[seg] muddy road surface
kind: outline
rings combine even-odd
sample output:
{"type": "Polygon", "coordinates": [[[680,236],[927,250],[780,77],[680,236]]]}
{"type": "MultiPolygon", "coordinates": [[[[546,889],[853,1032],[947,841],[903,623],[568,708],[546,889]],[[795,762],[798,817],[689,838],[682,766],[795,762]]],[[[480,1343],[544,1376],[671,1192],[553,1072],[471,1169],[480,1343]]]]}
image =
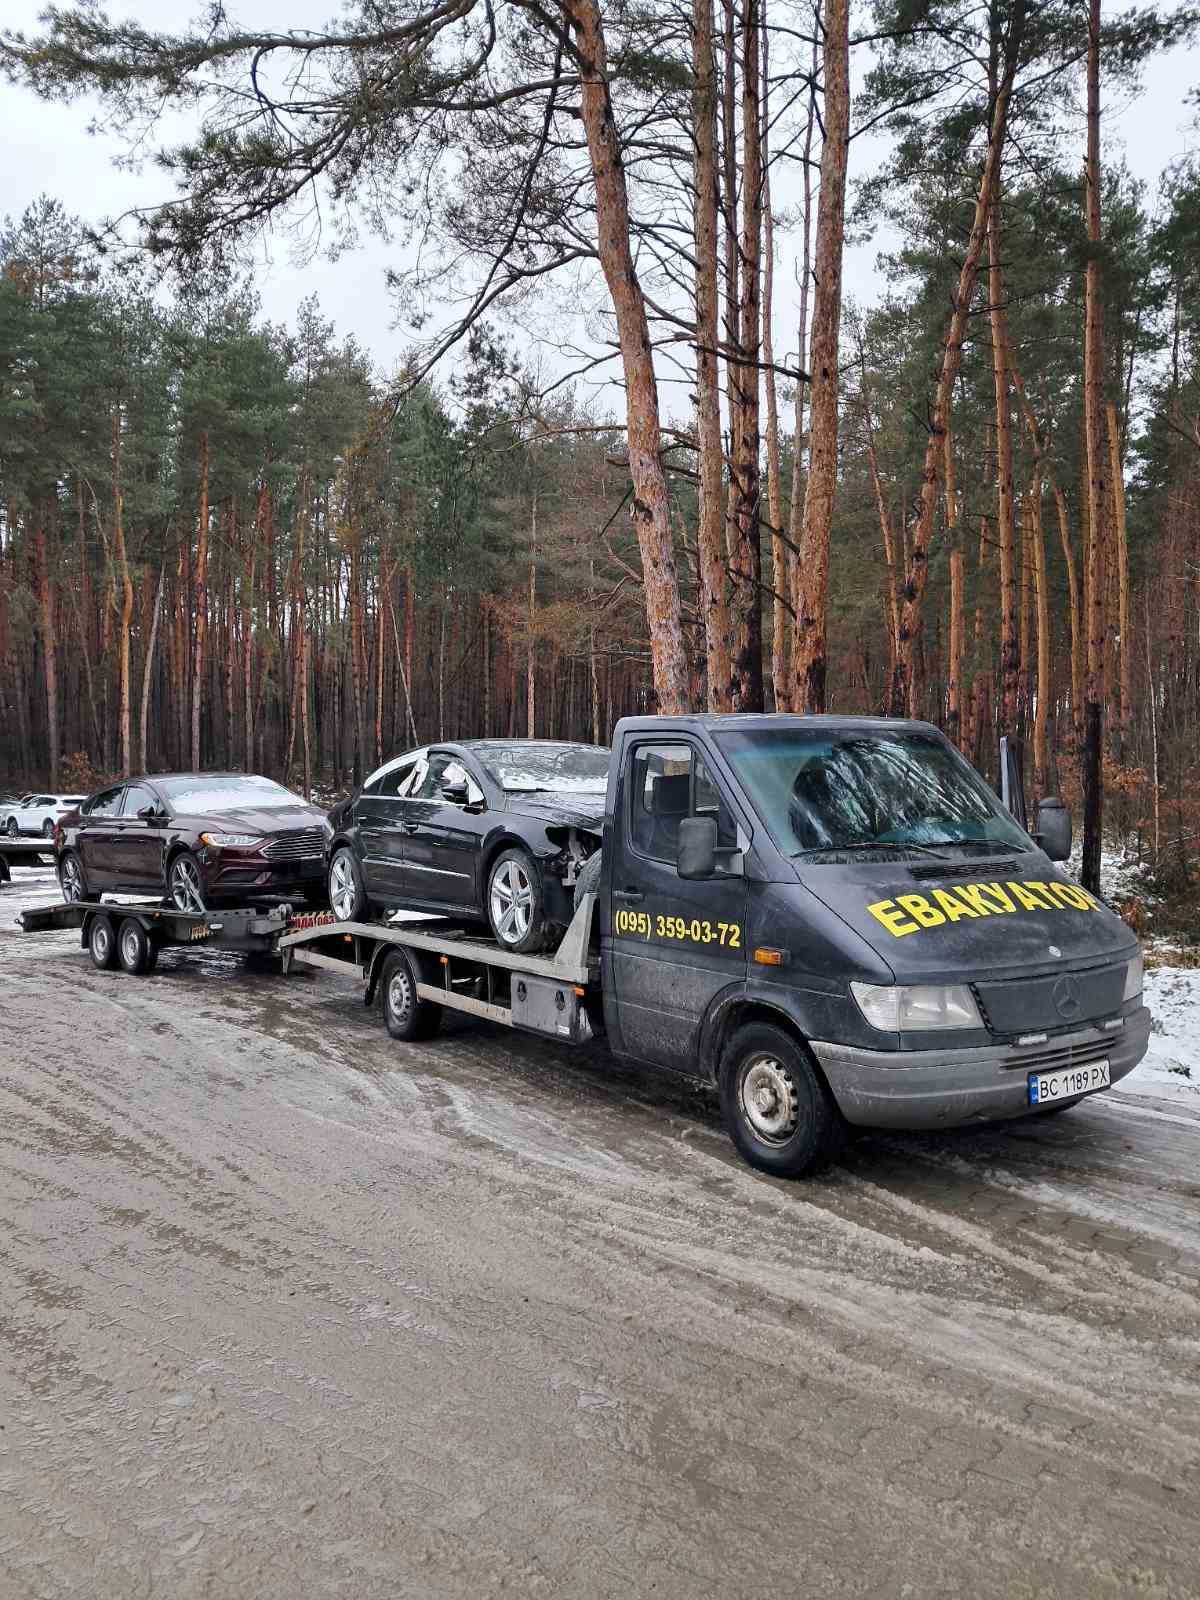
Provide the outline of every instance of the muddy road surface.
{"type": "Polygon", "coordinates": [[[770,1181],[740,1164],[704,1094],[482,1025],[452,1025],[431,1045],[394,1044],[345,981],[248,970],[239,957],[168,953],[151,979],[95,972],[74,934],[26,938],[13,929],[17,909],[55,896],[49,874],[19,870],[0,907],[0,1596],[250,1600],[446,1596],[632,1596],[1195,1597],[1200,1591],[1200,1118],[1142,1095],[1115,1093],[1043,1123],[943,1136],[862,1138],[836,1173],[808,1185],[770,1181]]]}

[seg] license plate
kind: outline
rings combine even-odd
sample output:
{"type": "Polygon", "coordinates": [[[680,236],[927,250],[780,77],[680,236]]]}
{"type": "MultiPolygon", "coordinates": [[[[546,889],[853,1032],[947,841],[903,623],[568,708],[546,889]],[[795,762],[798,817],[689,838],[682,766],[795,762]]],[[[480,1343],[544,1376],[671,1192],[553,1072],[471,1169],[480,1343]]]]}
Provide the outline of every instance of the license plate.
{"type": "Polygon", "coordinates": [[[1029,1073],[1028,1078],[1028,1102],[1032,1107],[1064,1101],[1110,1086],[1110,1068],[1108,1060],[1100,1060],[1076,1067],[1045,1073],[1029,1073]]]}

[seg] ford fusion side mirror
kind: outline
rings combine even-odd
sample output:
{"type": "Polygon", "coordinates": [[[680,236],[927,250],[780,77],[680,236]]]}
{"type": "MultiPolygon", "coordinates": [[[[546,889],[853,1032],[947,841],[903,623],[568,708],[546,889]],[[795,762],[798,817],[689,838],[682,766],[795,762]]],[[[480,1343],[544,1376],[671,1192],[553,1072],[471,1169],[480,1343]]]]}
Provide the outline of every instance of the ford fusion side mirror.
{"type": "Polygon", "coordinates": [[[1063,861],[1070,857],[1072,842],[1072,821],[1069,811],[1058,797],[1047,797],[1039,803],[1034,838],[1049,859],[1056,862],[1063,861]]]}
{"type": "Polygon", "coordinates": [[[159,813],[157,808],[153,803],[139,810],[137,813],[138,818],[144,822],[151,824],[157,821],[159,817],[159,813]]]}
{"type": "Polygon", "coordinates": [[[677,871],[681,879],[700,880],[715,877],[717,869],[716,853],[718,833],[716,819],[707,816],[685,817],[679,824],[677,851],[677,871]]]}

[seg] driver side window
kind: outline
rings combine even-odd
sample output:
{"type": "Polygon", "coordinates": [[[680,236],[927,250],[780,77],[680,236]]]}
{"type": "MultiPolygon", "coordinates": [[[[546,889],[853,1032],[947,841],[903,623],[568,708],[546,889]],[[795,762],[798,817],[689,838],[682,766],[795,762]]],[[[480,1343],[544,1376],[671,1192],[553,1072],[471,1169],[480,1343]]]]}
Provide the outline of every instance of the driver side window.
{"type": "Polygon", "coordinates": [[[92,799],[83,809],[88,817],[93,819],[115,816],[119,811],[124,786],[118,786],[109,790],[101,792],[92,799]]]}
{"type": "Polygon", "coordinates": [[[737,848],[737,825],[699,755],[687,744],[656,744],[640,746],[635,750],[632,765],[630,833],[635,850],[651,859],[674,863],[677,857],[680,822],[688,816],[712,816],[717,823],[719,847],[737,848]]]}

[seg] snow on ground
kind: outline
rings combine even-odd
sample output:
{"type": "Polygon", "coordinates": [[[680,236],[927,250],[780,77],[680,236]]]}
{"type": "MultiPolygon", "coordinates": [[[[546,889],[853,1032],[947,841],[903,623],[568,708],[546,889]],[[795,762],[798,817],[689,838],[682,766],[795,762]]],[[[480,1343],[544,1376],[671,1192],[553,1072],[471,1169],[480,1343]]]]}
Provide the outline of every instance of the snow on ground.
{"type": "Polygon", "coordinates": [[[1144,997],[1153,1017],[1153,1028],[1147,1055],[1134,1073],[1124,1080],[1122,1087],[1187,1104],[1200,1111],[1200,970],[1162,966],[1146,972],[1144,997]]]}

